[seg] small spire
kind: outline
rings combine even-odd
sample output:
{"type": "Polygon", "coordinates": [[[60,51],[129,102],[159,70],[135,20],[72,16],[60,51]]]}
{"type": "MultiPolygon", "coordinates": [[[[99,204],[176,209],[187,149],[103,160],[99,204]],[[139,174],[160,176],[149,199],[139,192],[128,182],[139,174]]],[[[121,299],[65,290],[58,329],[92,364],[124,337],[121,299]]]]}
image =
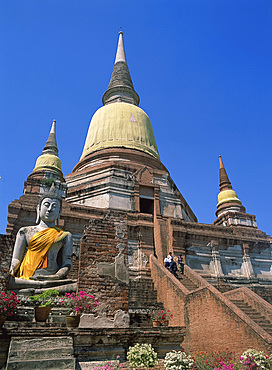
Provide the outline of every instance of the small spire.
{"type": "Polygon", "coordinates": [[[232,189],[231,182],[229,180],[228,176],[224,167],[223,162],[221,156],[219,156],[220,175],[220,185],[219,183],[220,191],[231,189],[230,190],[232,189]]]}
{"type": "Polygon", "coordinates": [[[123,39],[123,33],[121,30],[119,33],[119,37],[117,51],[116,53],[115,64],[119,62],[123,62],[127,63],[125,53],[123,39]]]}
{"type": "Polygon", "coordinates": [[[236,192],[233,190],[227,174],[225,169],[223,163],[221,156],[219,156],[220,176],[220,181],[219,188],[220,186],[220,191],[218,195],[218,201],[216,215],[220,214],[221,209],[231,209],[235,206],[236,209],[238,207],[239,211],[245,212],[245,208],[243,207],[241,202],[237,196],[236,192]]]}
{"type": "Polygon", "coordinates": [[[58,156],[58,150],[56,140],[56,120],[53,120],[53,121],[49,135],[49,136],[46,143],[41,155],[37,158],[35,166],[33,170],[33,172],[40,171],[52,171],[58,173],[62,178],[63,176],[61,169],[61,162],[58,156]]]}
{"type": "Polygon", "coordinates": [[[120,102],[125,102],[139,106],[139,97],[134,89],[130,74],[127,63],[125,54],[123,38],[123,31],[119,31],[119,36],[115,62],[113,70],[108,88],[104,94],[102,99],[103,105],[111,103],[120,102]]]}
{"type": "Polygon", "coordinates": [[[58,156],[58,150],[56,140],[56,120],[53,120],[52,126],[50,131],[49,136],[46,143],[42,153],[45,154],[53,154],[57,156],[58,156]]]}
{"type": "Polygon", "coordinates": [[[256,227],[256,222],[254,216],[246,214],[245,208],[242,204],[236,193],[232,188],[231,183],[226,172],[221,156],[219,156],[220,178],[220,183],[219,185],[220,191],[218,195],[218,200],[216,214],[217,218],[213,224],[222,225],[249,226],[256,227]]]}

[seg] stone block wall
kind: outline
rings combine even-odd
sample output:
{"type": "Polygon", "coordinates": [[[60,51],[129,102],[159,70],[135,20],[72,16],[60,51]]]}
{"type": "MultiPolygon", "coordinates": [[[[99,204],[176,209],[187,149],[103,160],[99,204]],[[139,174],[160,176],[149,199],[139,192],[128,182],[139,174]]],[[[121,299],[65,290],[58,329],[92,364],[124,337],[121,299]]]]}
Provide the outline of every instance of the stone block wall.
{"type": "Polygon", "coordinates": [[[119,309],[124,311],[128,311],[128,286],[129,280],[127,262],[127,222],[126,215],[122,212],[112,211],[110,212],[104,212],[104,217],[99,219],[90,219],[89,223],[86,227],[81,240],[79,262],[78,285],[78,290],[84,290],[93,294],[99,302],[99,308],[100,314],[106,313],[109,316],[113,316],[114,312],[119,309]]]}

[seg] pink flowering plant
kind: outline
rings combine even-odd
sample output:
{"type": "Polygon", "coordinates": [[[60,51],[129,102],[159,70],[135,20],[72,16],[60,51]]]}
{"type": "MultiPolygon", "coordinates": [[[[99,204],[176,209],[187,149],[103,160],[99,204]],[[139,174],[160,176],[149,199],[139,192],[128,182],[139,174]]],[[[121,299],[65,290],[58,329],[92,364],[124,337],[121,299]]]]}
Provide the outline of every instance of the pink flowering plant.
{"type": "Polygon", "coordinates": [[[234,362],[235,358],[234,353],[233,353],[227,349],[225,349],[227,350],[222,352],[212,351],[208,352],[204,351],[200,351],[192,352],[192,356],[194,359],[194,365],[193,369],[210,370],[232,370],[237,368],[235,367],[234,366],[234,362]]]}
{"type": "Polygon", "coordinates": [[[154,321],[161,321],[159,322],[169,321],[173,316],[170,311],[171,310],[161,309],[162,308],[158,309],[152,310],[151,315],[151,319],[154,321]]]}
{"type": "Polygon", "coordinates": [[[102,363],[101,366],[94,367],[93,370],[117,370],[122,368],[122,364],[120,362],[120,355],[116,356],[116,360],[112,360],[108,361],[102,363]]]}
{"type": "Polygon", "coordinates": [[[248,369],[254,369],[259,370],[263,369],[267,370],[272,369],[272,355],[270,356],[266,355],[261,351],[260,351],[253,349],[248,349],[241,355],[240,359],[240,363],[244,365],[248,369]]]}
{"type": "Polygon", "coordinates": [[[240,358],[240,362],[238,363],[233,353],[227,349],[225,352],[218,352],[210,351],[212,352],[199,351],[193,352],[192,356],[194,360],[193,370],[272,370],[272,356],[267,356],[261,351],[253,349],[249,349],[242,354],[240,358]]]}
{"type": "Polygon", "coordinates": [[[93,312],[95,307],[99,305],[94,296],[86,293],[85,291],[80,291],[77,296],[76,292],[70,293],[66,293],[64,297],[62,297],[62,299],[60,303],[60,305],[66,308],[70,315],[79,315],[83,313],[88,313],[93,312]]]}
{"type": "Polygon", "coordinates": [[[19,300],[17,298],[16,294],[13,292],[7,291],[9,292],[1,292],[0,297],[0,316],[6,317],[9,316],[13,316],[15,311],[17,310],[17,305],[19,304],[19,300]]]}
{"type": "Polygon", "coordinates": [[[237,370],[240,368],[236,366],[238,365],[232,364],[226,364],[222,363],[221,362],[220,367],[213,368],[213,370],[236,370],[237,368],[237,370]]]}

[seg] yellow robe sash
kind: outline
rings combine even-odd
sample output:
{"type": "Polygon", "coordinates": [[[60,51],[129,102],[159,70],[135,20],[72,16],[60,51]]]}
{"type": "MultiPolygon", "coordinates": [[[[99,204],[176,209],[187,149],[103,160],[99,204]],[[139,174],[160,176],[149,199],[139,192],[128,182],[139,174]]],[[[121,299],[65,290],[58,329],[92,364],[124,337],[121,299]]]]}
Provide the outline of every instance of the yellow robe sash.
{"type": "Polygon", "coordinates": [[[51,227],[38,232],[32,236],[29,242],[28,250],[20,266],[19,272],[17,277],[25,279],[29,279],[34,273],[38,267],[47,267],[47,255],[50,248],[54,243],[64,239],[68,232],[64,232],[64,231],[57,227],[51,227]]]}

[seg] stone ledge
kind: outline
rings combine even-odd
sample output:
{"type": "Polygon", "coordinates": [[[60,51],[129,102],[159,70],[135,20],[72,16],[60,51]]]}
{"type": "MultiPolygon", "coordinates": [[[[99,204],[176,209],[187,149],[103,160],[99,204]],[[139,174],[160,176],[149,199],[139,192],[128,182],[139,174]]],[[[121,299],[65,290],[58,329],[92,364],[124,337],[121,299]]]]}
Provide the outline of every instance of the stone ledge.
{"type": "Polygon", "coordinates": [[[4,364],[7,350],[10,342],[14,339],[18,339],[22,340],[29,339],[35,339],[40,340],[45,337],[53,339],[64,337],[68,337],[72,338],[74,354],[73,355],[79,364],[83,366],[94,361],[107,361],[119,356],[122,363],[126,361],[126,356],[129,346],[133,346],[137,343],[150,343],[157,353],[159,358],[164,358],[166,353],[173,350],[182,350],[181,344],[184,340],[185,334],[185,327],[166,327],[124,328],[96,329],[83,328],[69,329],[65,327],[52,327],[48,326],[30,327],[24,327],[20,326],[9,328],[3,328],[0,332],[0,341],[5,347],[2,352],[2,364],[4,364]]]}
{"type": "Polygon", "coordinates": [[[144,335],[142,336],[152,335],[156,336],[161,335],[173,335],[184,336],[186,331],[184,327],[174,327],[168,326],[158,327],[130,328],[96,328],[92,329],[88,328],[72,328],[52,326],[42,325],[39,323],[31,323],[26,327],[16,323],[13,327],[5,328],[5,325],[0,331],[0,337],[13,336],[65,336],[69,335],[69,332],[72,336],[103,335],[144,335]]]}

